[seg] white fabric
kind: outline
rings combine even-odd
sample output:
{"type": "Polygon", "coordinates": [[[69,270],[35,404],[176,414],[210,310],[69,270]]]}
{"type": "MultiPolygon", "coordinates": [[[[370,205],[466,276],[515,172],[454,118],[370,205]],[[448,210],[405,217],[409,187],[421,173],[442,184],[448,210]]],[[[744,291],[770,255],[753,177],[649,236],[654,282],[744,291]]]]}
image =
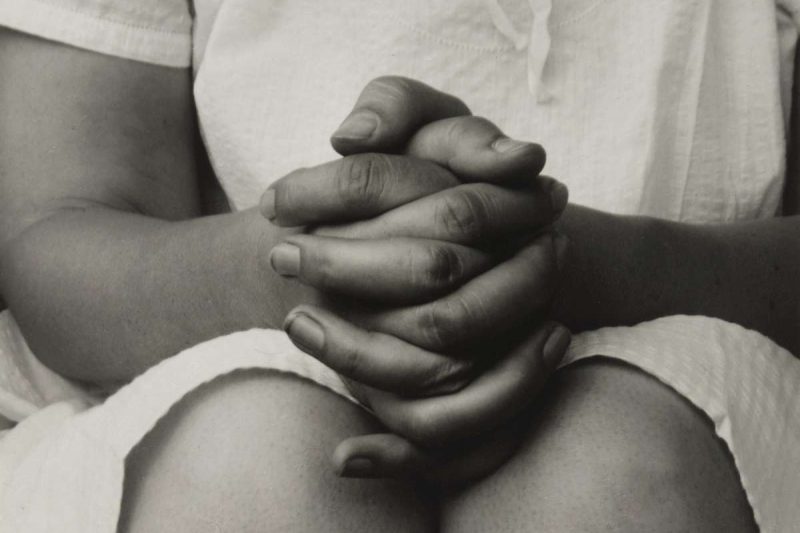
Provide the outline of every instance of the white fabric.
{"type": "Polygon", "coordinates": [[[531,95],[535,97],[539,103],[546,102],[551,96],[543,91],[541,87],[544,69],[550,49],[551,40],[549,30],[549,17],[552,10],[552,0],[528,0],[533,18],[529,33],[522,33],[517,30],[498,0],[485,0],[486,5],[493,22],[499,31],[511,40],[517,51],[527,49],[528,57],[528,85],[531,95]]]}
{"type": "MultiPolygon", "coordinates": [[[[513,137],[540,141],[548,150],[548,172],[569,185],[573,202],[620,214],[643,214],[690,222],[725,222],[773,216],[778,208],[784,172],[785,141],[800,0],[774,2],[739,0],[555,0],[537,15],[527,0],[363,0],[267,2],[259,0],[196,0],[193,58],[196,97],[202,132],[213,164],[235,209],[254,206],[266,185],[295,168],[335,158],[327,140],[370,78],[389,73],[414,77],[466,99],[475,113],[487,116],[513,137]],[[548,38],[547,51],[537,44],[548,38]]],[[[800,493],[798,406],[799,361],[763,336],[722,321],[700,317],[669,317],[631,328],[610,328],[576,336],[568,361],[599,354],[623,359],[662,379],[706,412],[732,451],[760,527],[765,532],[791,531],[800,520],[800,509],[791,498],[800,493]]],[[[226,354],[243,354],[230,365],[200,364],[178,391],[167,394],[170,373],[191,358],[194,348],[154,369],[96,409],[74,416],[75,402],[55,414],[51,407],[42,412],[53,418],[63,417],[61,429],[21,431],[36,424],[38,413],[9,434],[29,441],[32,452],[4,463],[14,465],[13,503],[6,504],[3,517],[26,531],[47,530],[43,516],[63,518],[59,531],[108,531],[118,509],[124,456],[132,444],[181,394],[215,375],[251,365],[253,352],[279,352],[286,342],[282,333],[253,331],[222,338],[226,354]],[[93,498],[64,484],[84,482],[70,460],[100,472],[93,498]],[[103,453],[111,421],[132,425],[125,445],[103,453]],[[154,409],[139,411],[145,383],[165,384],[149,389],[154,409]],[[105,516],[103,527],[79,521],[87,516],[105,516]],[[39,484],[22,481],[34,471],[39,484]]],[[[157,38],[149,48],[150,23],[137,31],[138,21],[117,32],[97,27],[99,5],[105,20],[127,21],[131,4],[123,0],[62,0],[52,13],[71,12],[57,23],[41,18],[42,0],[0,0],[0,23],[79,46],[161,64],[187,64],[188,52],[184,47],[172,60],[148,57],[166,53],[157,38]]],[[[309,375],[308,358],[295,352],[283,370],[298,373],[335,389],[341,381],[323,368],[309,375]]],[[[163,0],[164,20],[187,8],[181,0],[163,0]]],[[[179,24],[180,41],[188,37],[188,29],[179,24]]]]}
{"type": "Polygon", "coordinates": [[[77,398],[93,403],[97,403],[88,392],[72,382],[57,375],[39,362],[30,350],[11,314],[7,310],[0,312],[0,416],[12,421],[21,421],[48,405],[62,401],[77,398]]]}
{"type": "MultiPolygon", "coordinates": [[[[89,409],[77,400],[57,403],[26,419],[0,443],[0,532],[59,533],[110,532],[115,531],[123,482],[125,457],[166,412],[188,393],[215,378],[234,371],[258,369],[292,373],[318,383],[350,401],[356,402],[337,375],[324,365],[298,351],[281,331],[251,330],[221,337],[195,346],[157,365],[109,398],[101,408],[89,409]]],[[[800,470],[800,433],[795,422],[800,418],[800,369],[796,358],[759,334],[719,320],[705,317],[670,316],[629,328],[606,328],[576,336],[561,366],[601,354],[633,364],[674,388],[710,417],[716,430],[730,448],[758,524],[763,532],[793,532],[800,516],[796,502],[800,470]]]]}
{"type": "Polygon", "coordinates": [[[36,415],[28,418],[0,442],[0,533],[88,533],[116,531],[123,487],[124,461],[130,451],[180,399],[193,390],[221,375],[240,370],[266,370],[286,372],[314,381],[352,402],[356,402],[336,374],[316,360],[298,351],[283,332],[272,330],[251,330],[221,337],[202,343],[160,363],[114,394],[98,409],[88,409],[77,400],[53,404],[36,415]]]}
{"type": "Polygon", "coordinates": [[[78,2],[57,0],[0,0],[0,24],[28,33],[49,39],[115,56],[173,67],[184,67],[190,64],[192,42],[191,37],[192,18],[189,13],[187,0],[139,0],[132,2],[113,0],[83,0],[78,2]]]}
{"type": "MultiPolygon", "coordinates": [[[[513,137],[542,141],[549,153],[546,171],[568,184],[573,202],[617,213],[644,214],[691,222],[719,222],[773,216],[779,203],[784,169],[785,124],[791,71],[790,58],[779,55],[779,43],[795,43],[797,27],[783,24],[779,36],[775,4],[738,1],[576,0],[554,2],[550,18],[551,45],[542,80],[553,99],[540,104],[528,91],[528,52],[519,50],[495,27],[482,0],[350,1],[326,3],[299,0],[287,4],[228,0],[220,8],[203,57],[198,54],[196,94],[203,130],[214,164],[235,207],[254,206],[265,185],[296,168],[336,157],[327,140],[346,114],[363,86],[376,75],[394,73],[416,78],[464,98],[476,114],[487,116],[513,137]]],[[[503,3],[518,29],[532,24],[533,18],[526,1],[503,3]]]]}

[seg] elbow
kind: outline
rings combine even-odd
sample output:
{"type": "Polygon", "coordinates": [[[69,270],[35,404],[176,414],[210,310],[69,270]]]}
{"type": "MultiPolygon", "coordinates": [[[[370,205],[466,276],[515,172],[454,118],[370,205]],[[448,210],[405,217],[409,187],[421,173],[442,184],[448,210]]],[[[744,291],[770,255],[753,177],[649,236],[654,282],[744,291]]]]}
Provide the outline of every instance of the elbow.
{"type": "Polygon", "coordinates": [[[95,330],[81,316],[81,302],[74,299],[76,272],[83,266],[79,260],[80,252],[69,254],[71,239],[64,239],[57,230],[59,224],[38,224],[4,244],[0,253],[0,292],[25,342],[19,349],[29,349],[36,359],[51,370],[65,378],[98,384],[118,381],[120,377],[115,371],[96,364],[98,357],[92,355],[89,345],[82,337],[85,332],[95,330]]]}

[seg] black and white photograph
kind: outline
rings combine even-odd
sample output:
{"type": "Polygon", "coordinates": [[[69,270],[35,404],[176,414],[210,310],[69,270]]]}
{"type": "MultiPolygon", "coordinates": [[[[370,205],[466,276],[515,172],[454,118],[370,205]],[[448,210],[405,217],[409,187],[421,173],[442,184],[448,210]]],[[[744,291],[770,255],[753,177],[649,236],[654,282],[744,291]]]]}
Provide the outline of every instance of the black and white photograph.
{"type": "Polygon", "coordinates": [[[800,0],[0,0],[0,533],[800,533],[800,0]]]}

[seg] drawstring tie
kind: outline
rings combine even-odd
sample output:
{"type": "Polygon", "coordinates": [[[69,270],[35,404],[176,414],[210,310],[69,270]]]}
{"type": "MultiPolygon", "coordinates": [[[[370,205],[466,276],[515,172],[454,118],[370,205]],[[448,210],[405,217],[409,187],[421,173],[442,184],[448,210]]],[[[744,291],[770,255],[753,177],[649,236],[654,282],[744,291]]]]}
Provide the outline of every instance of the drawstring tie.
{"type": "Polygon", "coordinates": [[[527,47],[527,77],[529,91],[539,103],[549,100],[551,96],[543,85],[543,72],[550,52],[551,40],[548,23],[552,7],[552,0],[527,0],[533,15],[533,20],[529,33],[520,32],[510,20],[506,11],[502,8],[497,0],[483,0],[489,12],[493,23],[497,29],[501,33],[513,43],[516,50],[521,51],[527,47]]]}

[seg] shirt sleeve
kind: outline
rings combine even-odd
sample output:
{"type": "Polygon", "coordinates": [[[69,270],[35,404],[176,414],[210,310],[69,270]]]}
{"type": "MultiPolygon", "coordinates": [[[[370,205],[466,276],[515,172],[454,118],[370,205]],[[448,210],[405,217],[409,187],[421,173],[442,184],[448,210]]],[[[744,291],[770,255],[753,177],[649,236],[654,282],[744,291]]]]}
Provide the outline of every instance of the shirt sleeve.
{"type": "Polygon", "coordinates": [[[109,55],[170,67],[187,67],[191,65],[192,47],[192,19],[188,0],[0,0],[0,25],[32,35],[109,55]]]}

